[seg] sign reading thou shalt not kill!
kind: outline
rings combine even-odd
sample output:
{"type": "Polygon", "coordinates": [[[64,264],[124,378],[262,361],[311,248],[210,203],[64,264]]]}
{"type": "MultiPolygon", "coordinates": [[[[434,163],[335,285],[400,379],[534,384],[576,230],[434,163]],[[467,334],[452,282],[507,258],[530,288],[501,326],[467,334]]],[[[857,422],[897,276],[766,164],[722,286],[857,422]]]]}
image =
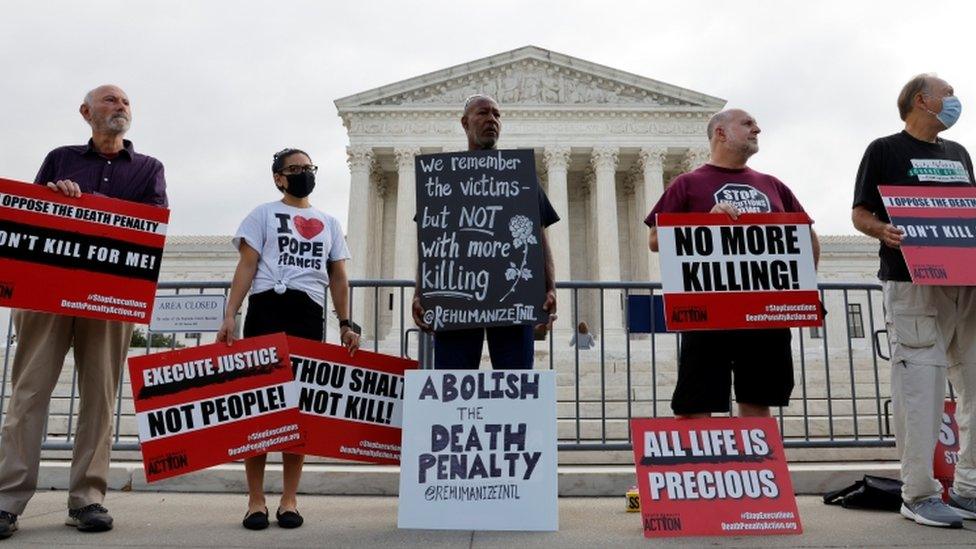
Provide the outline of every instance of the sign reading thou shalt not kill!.
{"type": "Polygon", "coordinates": [[[421,155],[416,158],[418,250],[420,299],[425,311],[424,321],[437,331],[464,328],[546,323],[548,315],[542,308],[545,294],[544,260],[539,207],[539,191],[533,150],[492,150],[421,155]]]}

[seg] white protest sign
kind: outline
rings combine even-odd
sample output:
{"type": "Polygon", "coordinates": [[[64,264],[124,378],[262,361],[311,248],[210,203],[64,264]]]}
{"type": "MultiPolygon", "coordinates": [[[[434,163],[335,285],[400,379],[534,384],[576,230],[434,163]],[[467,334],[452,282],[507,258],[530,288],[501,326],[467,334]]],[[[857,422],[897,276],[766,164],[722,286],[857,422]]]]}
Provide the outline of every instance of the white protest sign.
{"type": "Polygon", "coordinates": [[[488,371],[406,371],[398,516],[398,526],[402,528],[490,530],[554,531],[558,529],[555,372],[526,370],[488,371]]]}
{"type": "Polygon", "coordinates": [[[212,294],[200,295],[156,295],[149,330],[153,332],[214,332],[219,330],[223,320],[226,298],[221,294],[212,294]]]}

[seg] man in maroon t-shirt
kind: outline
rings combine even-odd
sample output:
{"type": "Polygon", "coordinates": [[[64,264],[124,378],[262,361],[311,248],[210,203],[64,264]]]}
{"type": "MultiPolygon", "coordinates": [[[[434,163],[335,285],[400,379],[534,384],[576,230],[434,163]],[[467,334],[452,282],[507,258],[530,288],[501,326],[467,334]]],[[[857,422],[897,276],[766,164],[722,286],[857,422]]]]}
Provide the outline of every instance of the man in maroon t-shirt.
{"type": "MultiPolygon", "coordinates": [[[[787,406],[794,385],[790,329],[755,329],[751,330],[691,331],[682,333],[678,364],[678,377],[671,408],[676,415],[686,417],[706,417],[713,413],[728,412],[733,381],[740,416],[770,416],[770,406],[787,406]]],[[[710,159],[706,164],[675,179],[646,218],[645,223],[650,227],[649,248],[658,252],[656,217],[657,213],[725,213],[735,220],[742,213],[805,212],[792,192],[775,177],[757,172],[746,166],[748,159],[758,151],[758,135],[761,131],[754,118],[745,111],[732,109],[716,113],[708,123],[707,133],[710,143],[710,159]]],[[[814,258],[818,262],[820,249],[816,234],[811,230],[814,258]]]]}

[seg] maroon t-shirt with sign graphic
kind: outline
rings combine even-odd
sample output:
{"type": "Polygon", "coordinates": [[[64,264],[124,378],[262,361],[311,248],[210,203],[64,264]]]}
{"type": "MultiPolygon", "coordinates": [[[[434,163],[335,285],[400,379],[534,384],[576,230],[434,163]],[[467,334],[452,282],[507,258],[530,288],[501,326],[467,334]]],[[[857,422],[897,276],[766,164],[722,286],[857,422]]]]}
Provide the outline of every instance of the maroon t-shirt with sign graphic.
{"type": "Polygon", "coordinates": [[[691,172],[683,174],[674,179],[644,221],[650,228],[656,226],[656,214],[661,213],[707,213],[718,203],[723,202],[730,203],[743,213],[805,213],[797,198],[784,183],[772,176],[755,171],[747,167],[742,169],[728,169],[706,164],[691,172]]]}

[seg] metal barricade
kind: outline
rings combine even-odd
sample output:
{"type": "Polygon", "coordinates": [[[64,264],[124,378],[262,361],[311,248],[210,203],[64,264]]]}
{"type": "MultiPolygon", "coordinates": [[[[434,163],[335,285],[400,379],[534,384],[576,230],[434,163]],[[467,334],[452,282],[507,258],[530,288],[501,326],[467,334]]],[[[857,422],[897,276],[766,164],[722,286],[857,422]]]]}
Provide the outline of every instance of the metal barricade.
{"type": "MultiPolygon", "coordinates": [[[[659,282],[557,282],[561,312],[548,338],[536,344],[536,367],[556,370],[560,450],[630,450],[629,421],[632,417],[670,416],[670,396],[674,385],[679,334],[667,333],[634,334],[627,324],[630,295],[660,295],[659,282]],[[584,349],[568,343],[582,319],[595,325],[595,349],[584,349]]],[[[888,425],[889,380],[879,372],[877,333],[884,332],[881,291],[879,284],[823,283],[818,288],[829,313],[823,329],[793,329],[795,387],[790,405],[775,411],[787,448],[819,448],[888,447],[894,444],[888,425]]],[[[410,280],[356,280],[350,282],[352,320],[363,336],[362,348],[417,359],[423,368],[432,365],[432,337],[414,326],[410,309],[414,282],[410,280]]],[[[43,449],[68,451],[73,445],[77,406],[76,373],[69,365],[54,392],[43,449]]],[[[138,450],[136,426],[127,376],[124,369],[116,405],[113,450],[138,450]]],[[[153,347],[153,333],[146,332],[146,346],[129,350],[132,355],[212,342],[215,334],[170,334],[165,348],[153,347]]],[[[229,282],[168,282],[159,284],[160,294],[229,292],[229,282]]],[[[0,388],[0,416],[6,411],[12,358],[12,334],[7,342],[0,388]]],[[[338,344],[338,323],[325,296],[324,340],[338,344]]]]}

